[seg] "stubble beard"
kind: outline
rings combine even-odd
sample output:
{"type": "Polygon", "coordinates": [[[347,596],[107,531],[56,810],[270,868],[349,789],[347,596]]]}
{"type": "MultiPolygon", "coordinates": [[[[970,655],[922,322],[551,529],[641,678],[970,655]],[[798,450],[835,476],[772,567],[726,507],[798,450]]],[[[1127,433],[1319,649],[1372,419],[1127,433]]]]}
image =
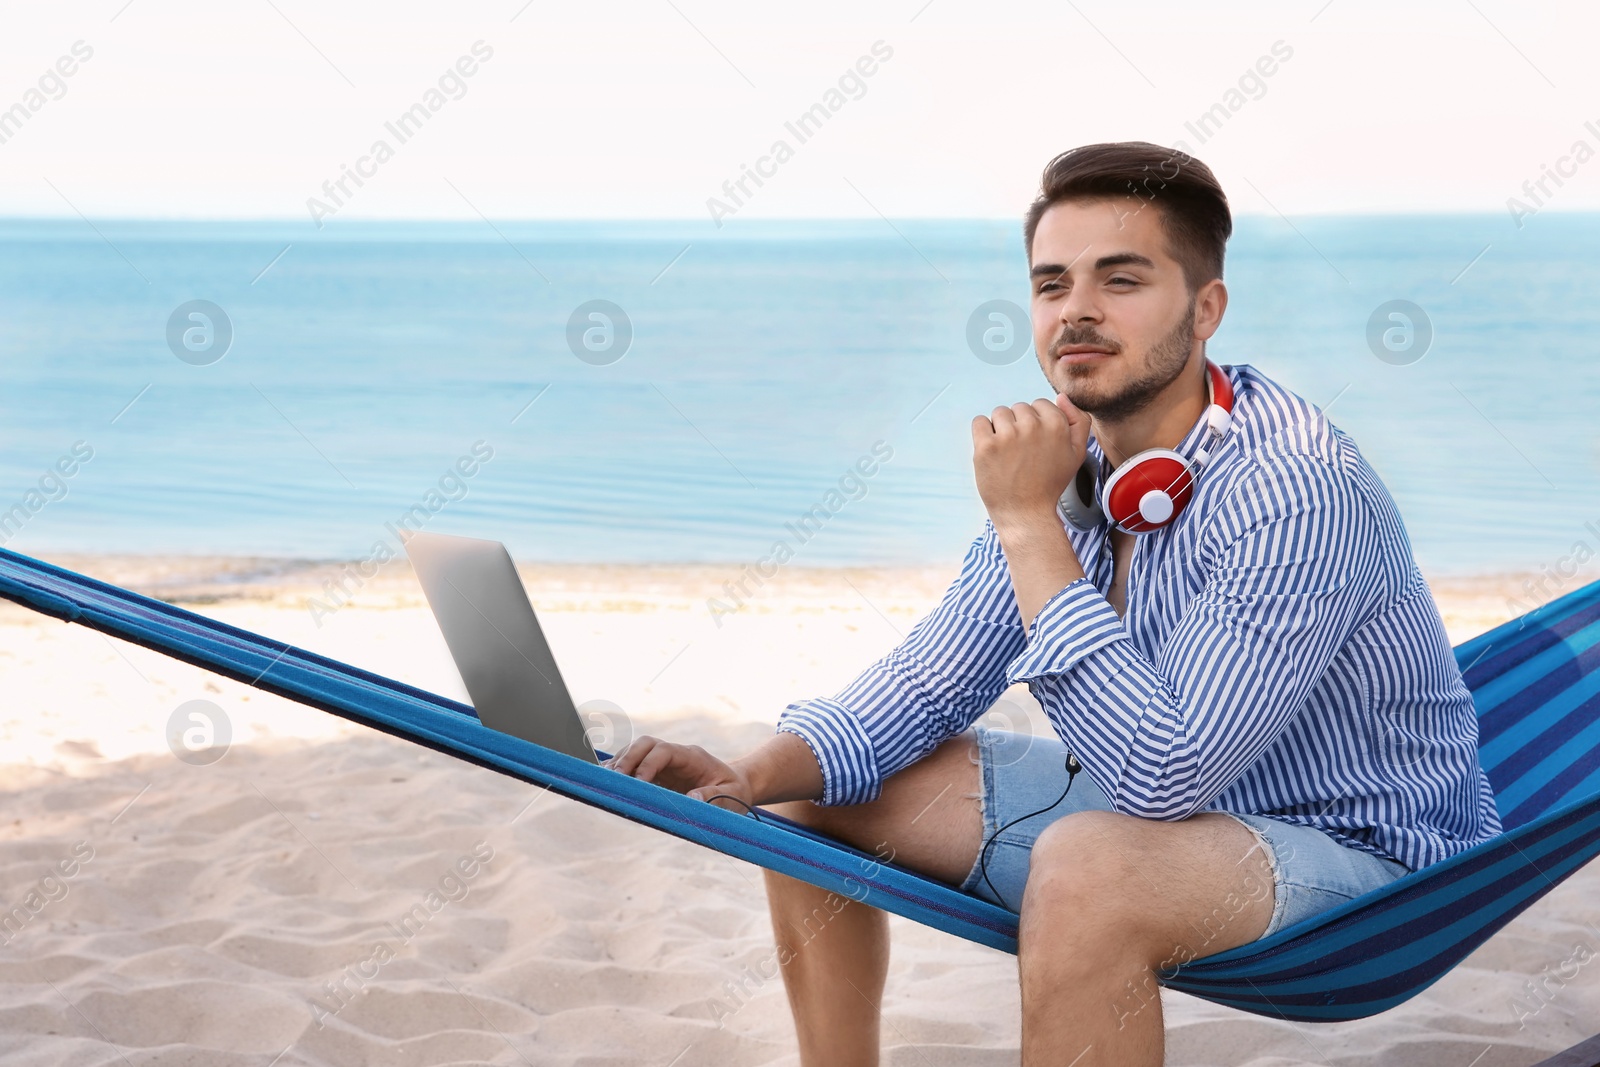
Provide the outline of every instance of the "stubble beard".
{"type": "MultiPolygon", "coordinates": [[[[1100,392],[1092,383],[1093,369],[1078,373],[1078,368],[1070,364],[1056,364],[1068,379],[1063,383],[1051,383],[1066,394],[1076,407],[1103,422],[1116,422],[1145,407],[1183,372],[1193,349],[1195,300],[1193,296],[1173,329],[1150,349],[1144,372],[1113,393],[1100,392]]],[[[1068,329],[1057,343],[1098,343],[1098,340],[1082,340],[1072,336],[1068,329]]]]}

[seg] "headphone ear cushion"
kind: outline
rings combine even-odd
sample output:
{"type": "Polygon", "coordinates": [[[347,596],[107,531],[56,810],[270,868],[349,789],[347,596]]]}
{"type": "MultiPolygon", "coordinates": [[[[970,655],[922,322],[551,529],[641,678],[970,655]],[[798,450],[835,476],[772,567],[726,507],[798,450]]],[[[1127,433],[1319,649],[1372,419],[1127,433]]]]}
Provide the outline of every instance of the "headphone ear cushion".
{"type": "Polygon", "coordinates": [[[1183,456],[1173,450],[1153,448],[1134,455],[1119,465],[1102,490],[1102,501],[1114,527],[1130,533],[1146,533],[1171,524],[1190,499],[1194,482],[1194,470],[1183,456]]]}
{"type": "Polygon", "coordinates": [[[1096,488],[1098,472],[1092,460],[1087,456],[1075,476],[1061,496],[1059,506],[1060,513],[1076,528],[1082,530],[1092,530],[1105,522],[1105,515],[1098,502],[1096,488]]]}

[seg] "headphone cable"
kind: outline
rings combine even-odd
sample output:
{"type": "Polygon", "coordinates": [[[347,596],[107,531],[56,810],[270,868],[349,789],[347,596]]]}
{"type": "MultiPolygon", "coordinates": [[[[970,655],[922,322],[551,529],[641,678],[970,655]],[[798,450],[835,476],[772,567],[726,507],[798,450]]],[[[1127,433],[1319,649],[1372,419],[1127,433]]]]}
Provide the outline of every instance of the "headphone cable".
{"type": "Polygon", "coordinates": [[[1009,910],[1019,910],[1010,908],[989,877],[986,866],[988,852],[1001,833],[1020,822],[1051,810],[1064,801],[1069,792],[1077,774],[1083,769],[1072,753],[1068,751],[1065,763],[1065,769],[1068,774],[1068,782],[1060,797],[1050,805],[1012,820],[996,830],[984,845],[980,853],[980,868],[984,881],[1001,905],[1009,910]]]}

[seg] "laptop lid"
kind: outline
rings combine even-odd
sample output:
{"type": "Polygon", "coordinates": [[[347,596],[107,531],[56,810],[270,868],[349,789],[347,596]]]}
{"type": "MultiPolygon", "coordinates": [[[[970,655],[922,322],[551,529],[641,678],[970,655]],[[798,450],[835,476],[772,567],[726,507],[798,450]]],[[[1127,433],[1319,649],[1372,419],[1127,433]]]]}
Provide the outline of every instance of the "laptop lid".
{"type": "Polygon", "coordinates": [[[591,763],[598,762],[506,548],[499,542],[417,531],[407,538],[404,546],[479,718],[487,726],[591,763]]]}

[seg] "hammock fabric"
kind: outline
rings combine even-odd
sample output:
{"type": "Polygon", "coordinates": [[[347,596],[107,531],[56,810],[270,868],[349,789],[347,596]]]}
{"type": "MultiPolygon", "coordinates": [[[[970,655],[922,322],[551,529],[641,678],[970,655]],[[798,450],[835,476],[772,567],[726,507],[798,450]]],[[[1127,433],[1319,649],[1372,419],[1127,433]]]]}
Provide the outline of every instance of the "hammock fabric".
{"type": "MultiPolygon", "coordinates": [[[[1377,1014],[1418,994],[1600,850],[1600,584],[1595,582],[1455,648],[1479,715],[1481,759],[1495,791],[1504,834],[1253,944],[1197,959],[1161,976],[1165,986],[1253,1013],[1296,1021],[1341,1021],[1377,1014]]],[[[11,551],[0,549],[0,596],[518,779],[995,949],[1016,952],[1016,914],[769,814],[754,819],[485,728],[468,706],[11,551]]]]}

